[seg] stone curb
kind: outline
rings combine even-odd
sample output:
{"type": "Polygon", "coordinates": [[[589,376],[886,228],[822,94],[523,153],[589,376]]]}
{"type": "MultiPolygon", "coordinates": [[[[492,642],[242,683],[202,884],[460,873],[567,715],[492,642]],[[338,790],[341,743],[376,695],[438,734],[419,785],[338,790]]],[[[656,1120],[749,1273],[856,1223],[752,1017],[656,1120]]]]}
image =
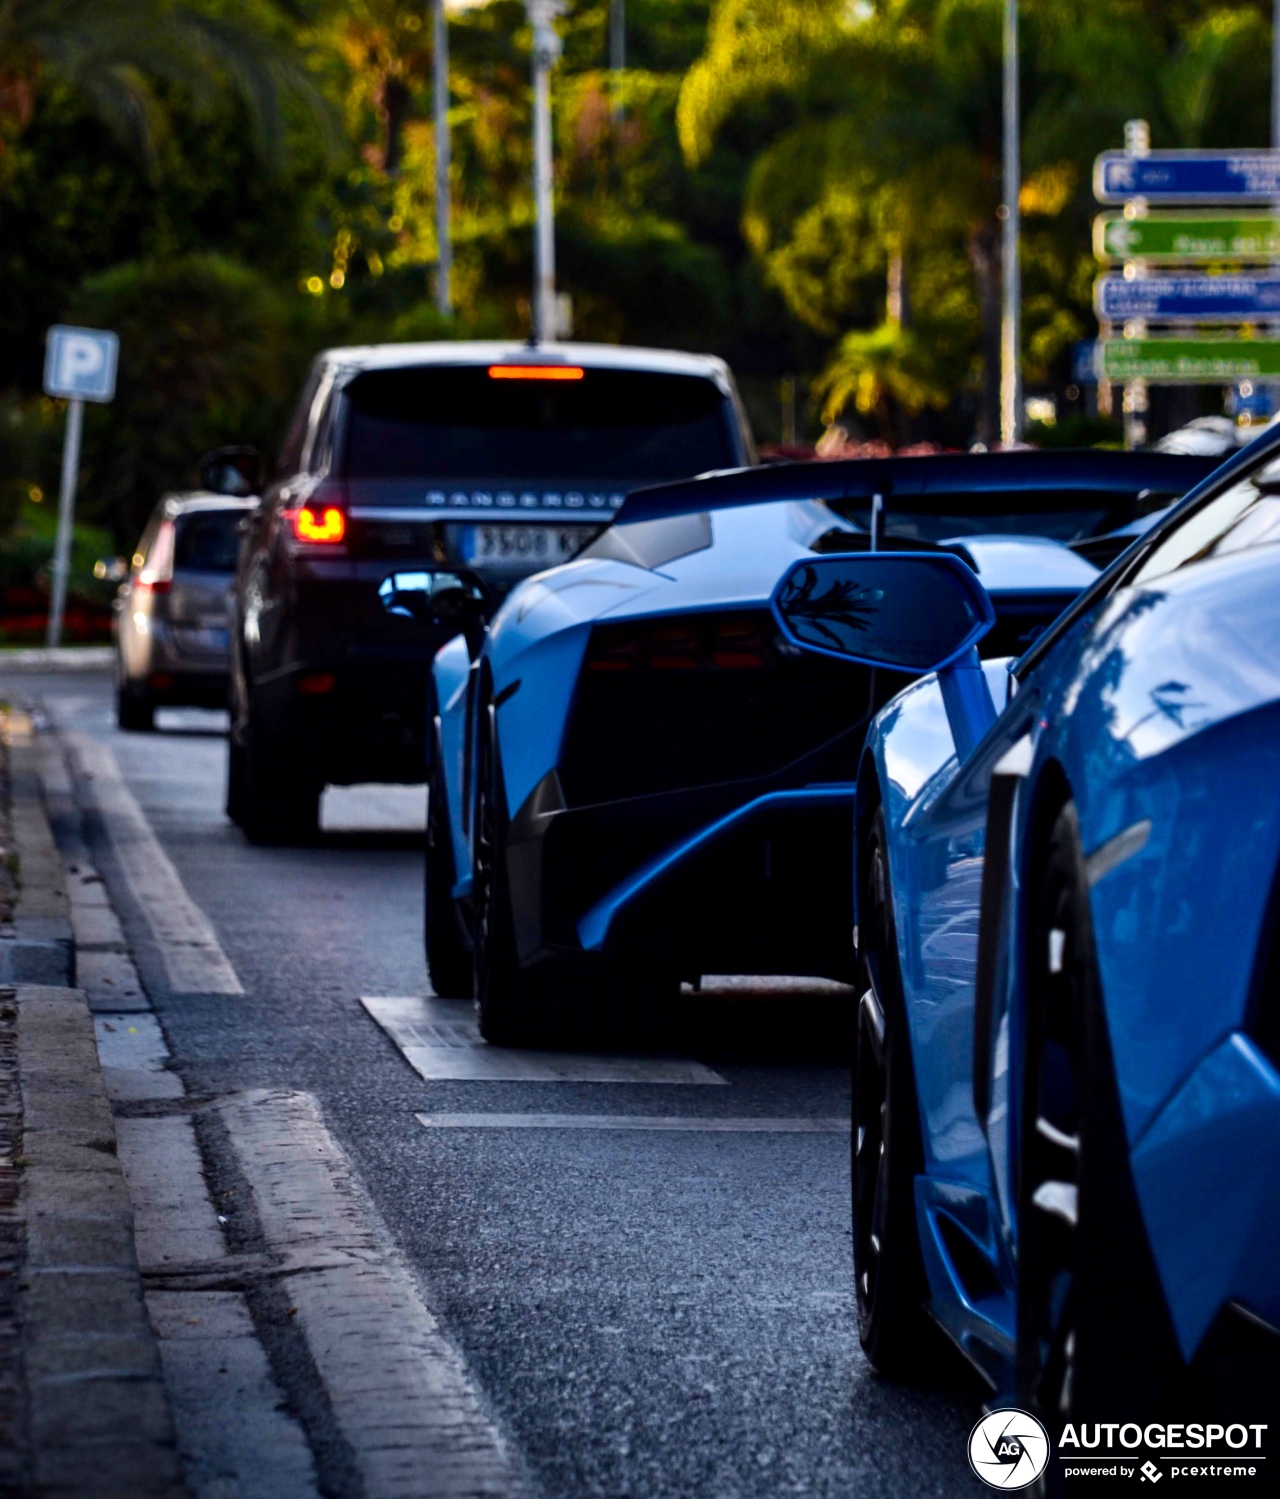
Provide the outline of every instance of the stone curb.
{"type": "Polygon", "coordinates": [[[11,711],[5,725],[10,761],[12,827],[18,855],[20,886],[12,928],[0,933],[0,968],[17,991],[18,1062],[23,1111],[21,1211],[27,1240],[19,1288],[19,1308],[33,1493],[45,1499],[186,1499],[170,1408],[137,1260],[131,1201],[117,1154],[116,1134],[85,994],[72,986],[75,959],[65,875],[41,800],[34,730],[25,715],[11,711]]]}
{"type": "Polygon", "coordinates": [[[96,671],[111,668],[114,663],[114,649],[109,646],[101,647],[21,648],[0,651],[0,675],[9,672],[27,673],[96,671]]]}

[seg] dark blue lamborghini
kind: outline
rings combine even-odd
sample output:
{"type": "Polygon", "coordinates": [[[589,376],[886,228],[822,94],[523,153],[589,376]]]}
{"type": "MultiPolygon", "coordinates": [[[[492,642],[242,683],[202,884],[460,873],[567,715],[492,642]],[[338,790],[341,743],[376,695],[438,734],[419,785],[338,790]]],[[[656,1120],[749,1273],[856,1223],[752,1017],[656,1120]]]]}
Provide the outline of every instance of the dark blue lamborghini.
{"type": "Polygon", "coordinates": [[[1247,448],[1149,530],[1017,662],[980,661],[974,646],[999,634],[1000,603],[953,554],[813,558],[789,570],[774,600],[789,641],[816,659],[927,672],[883,707],[866,734],[857,784],[856,936],[862,965],[854,1112],[854,1250],[860,1336],[881,1369],[918,1373],[932,1362],[929,1327],[941,1327],[1003,1395],[1047,1422],[1185,1420],[1269,1421],[1280,1399],[1280,572],[1280,437],[1247,448]]]}
{"type": "MultiPolygon", "coordinates": [[[[707,973],[853,975],[850,934],[852,789],[865,729],[874,713],[906,680],[902,673],[804,655],[782,637],[768,599],[788,562],[870,550],[919,550],[962,561],[984,581],[996,612],[985,650],[1019,655],[1098,574],[1094,556],[1116,532],[1165,507],[1211,469],[1206,460],[1100,452],[1026,453],[781,466],[716,475],[631,494],[615,522],[574,561],[520,583],[497,613],[482,644],[460,636],[437,655],[432,686],[426,948],[433,984],[441,994],[475,993],[483,1033],[492,1040],[541,1041],[631,1003],[632,1013],[652,1014],[681,981],[707,973]]],[[[910,594],[909,607],[927,616],[935,603],[926,587],[910,594]]]]}

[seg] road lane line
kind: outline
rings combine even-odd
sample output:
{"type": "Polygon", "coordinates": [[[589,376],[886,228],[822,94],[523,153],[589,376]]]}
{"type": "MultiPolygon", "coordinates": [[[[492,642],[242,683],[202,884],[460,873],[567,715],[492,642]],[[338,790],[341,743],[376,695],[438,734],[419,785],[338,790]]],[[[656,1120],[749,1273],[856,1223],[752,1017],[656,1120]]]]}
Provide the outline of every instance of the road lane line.
{"type": "Polygon", "coordinates": [[[459,1499],[526,1492],[518,1461],[487,1416],[463,1362],[421,1300],[409,1273],[310,1095],[280,1090],[256,1090],[231,1096],[219,1104],[270,1249],[281,1261],[290,1298],[338,1423],[355,1456],[367,1499],[459,1499]]]}
{"type": "Polygon", "coordinates": [[[850,1134],[850,1120],[837,1118],[697,1117],[602,1115],[535,1113],[508,1114],[496,1113],[449,1113],[437,1114],[417,1113],[414,1118],[427,1129],[521,1129],[739,1133],[814,1134],[850,1134]]]}
{"type": "Polygon", "coordinates": [[[699,1062],[677,1058],[622,1057],[512,1049],[489,1046],[479,1034],[470,1002],[424,997],[365,997],[360,1000],[365,1009],[389,1036],[411,1066],[425,1081],[458,1081],[576,1083],[634,1083],[726,1086],[726,1078],[699,1062]]]}
{"type": "Polygon", "coordinates": [[[131,892],[146,916],[159,949],[170,988],[174,993],[241,995],[245,992],[233,967],[223,951],[208,919],[190,898],[177,871],[154,834],[144,812],[128,788],[110,748],[78,733],[66,737],[85,777],[89,795],[100,814],[131,892]]]}

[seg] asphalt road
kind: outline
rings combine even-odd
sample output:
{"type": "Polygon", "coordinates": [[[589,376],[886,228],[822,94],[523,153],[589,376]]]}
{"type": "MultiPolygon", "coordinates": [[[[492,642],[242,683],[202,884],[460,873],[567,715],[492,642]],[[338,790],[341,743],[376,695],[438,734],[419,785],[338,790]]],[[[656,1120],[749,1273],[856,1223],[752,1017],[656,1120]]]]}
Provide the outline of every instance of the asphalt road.
{"type": "MultiPolygon", "coordinates": [[[[466,1041],[467,1006],[382,1010],[417,1015],[418,1060],[443,1075],[427,1081],[361,999],[428,995],[422,952],[422,793],[400,788],[328,793],[320,846],[301,850],[251,848],[222,814],[226,748],[219,714],[162,712],[157,734],[117,733],[105,677],[14,677],[0,689],[41,709],[53,729],[106,747],[193,903],[206,916],[244,994],[174,994],[161,940],[102,823],[89,814],[86,833],[187,1093],[198,1100],[281,1086],[311,1095],[475,1386],[487,1413],[545,1496],[901,1496],[982,1493],[964,1455],[978,1395],[945,1373],[928,1389],[882,1382],[859,1355],[852,1305],[848,1211],[848,994],[787,985],[770,994],[730,987],[689,998],[683,1051],[704,1069],[612,1059],[627,1081],[582,1081],[599,1059],[567,1059],[568,1080],[506,1080],[485,1074],[486,1054],[466,1041]],[[602,1128],[657,1116],[666,1128],[602,1128]]],[[[257,1328],[290,1407],[302,1413],[323,1492],[360,1493],[348,1445],[327,1430],[329,1398],[313,1360],[269,1301],[254,1306],[257,1328]]],[[[242,1178],[211,1113],[199,1132],[211,1189],[232,1244],[252,1250],[258,1233],[242,1178]]]]}

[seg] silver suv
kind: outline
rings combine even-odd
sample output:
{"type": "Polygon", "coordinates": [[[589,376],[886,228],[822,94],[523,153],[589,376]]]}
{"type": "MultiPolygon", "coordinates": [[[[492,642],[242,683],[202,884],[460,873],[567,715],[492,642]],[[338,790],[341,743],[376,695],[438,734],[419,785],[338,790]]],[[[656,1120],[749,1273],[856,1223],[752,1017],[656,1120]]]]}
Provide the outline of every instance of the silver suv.
{"type": "Polygon", "coordinates": [[[152,730],[158,705],[226,706],[229,675],[229,592],[233,584],[240,538],[239,523],[257,502],[204,493],[165,496],[156,507],[133,556],[130,572],[114,600],[113,632],[116,648],[116,698],[118,727],[127,730],[152,730]]]}

